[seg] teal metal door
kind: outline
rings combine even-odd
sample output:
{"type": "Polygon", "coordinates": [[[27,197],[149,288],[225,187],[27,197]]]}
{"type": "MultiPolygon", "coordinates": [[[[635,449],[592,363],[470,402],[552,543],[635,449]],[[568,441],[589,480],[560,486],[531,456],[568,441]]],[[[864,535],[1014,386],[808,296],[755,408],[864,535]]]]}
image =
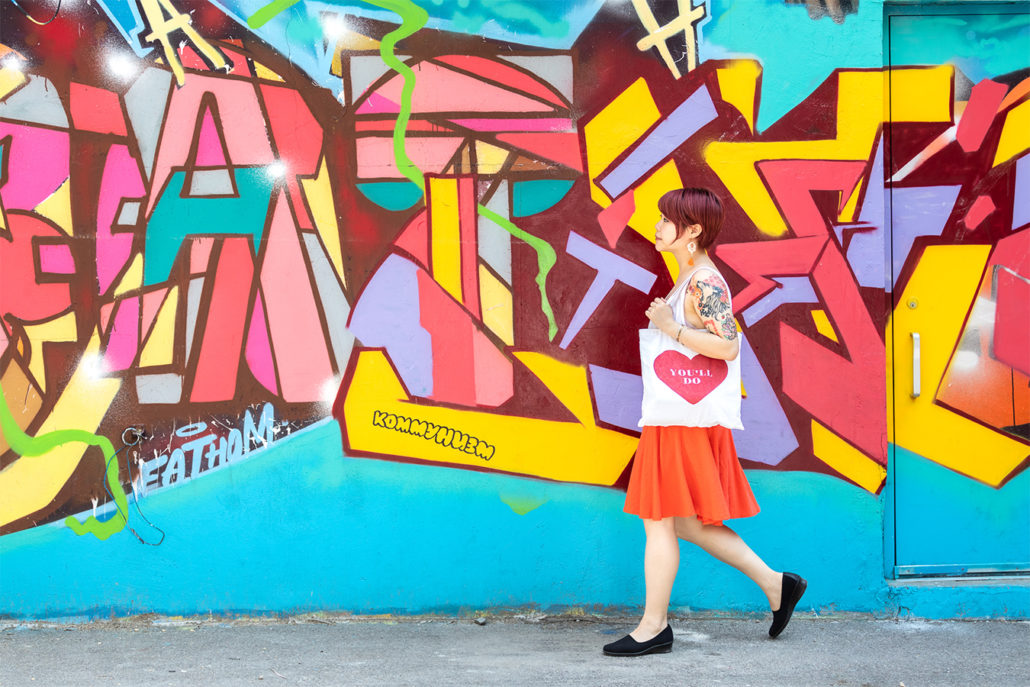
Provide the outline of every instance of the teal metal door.
{"type": "Polygon", "coordinates": [[[886,6],[885,15],[886,62],[890,66],[884,164],[893,312],[887,338],[893,428],[887,494],[887,560],[893,559],[892,577],[1030,573],[1030,471],[1027,466],[1030,419],[1030,152],[1030,5],[1022,2],[886,6]]]}

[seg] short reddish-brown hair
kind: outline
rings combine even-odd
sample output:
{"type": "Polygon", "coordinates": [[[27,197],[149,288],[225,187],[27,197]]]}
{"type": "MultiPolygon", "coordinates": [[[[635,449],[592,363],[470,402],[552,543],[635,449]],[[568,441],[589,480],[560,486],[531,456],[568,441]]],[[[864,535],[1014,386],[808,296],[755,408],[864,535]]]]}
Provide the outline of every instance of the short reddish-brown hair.
{"type": "Polygon", "coordinates": [[[721,228],[723,217],[723,209],[720,200],[710,189],[691,187],[666,192],[658,201],[658,207],[663,216],[675,224],[678,239],[689,225],[698,224],[703,228],[696,241],[699,249],[704,250],[714,242],[721,228]]]}

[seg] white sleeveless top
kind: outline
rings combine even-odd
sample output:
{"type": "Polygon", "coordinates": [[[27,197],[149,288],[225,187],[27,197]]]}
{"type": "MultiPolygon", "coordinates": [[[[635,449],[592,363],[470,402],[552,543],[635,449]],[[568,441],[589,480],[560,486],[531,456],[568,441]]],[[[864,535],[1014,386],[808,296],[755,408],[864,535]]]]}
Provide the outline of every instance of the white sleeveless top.
{"type": "MultiPolygon", "coordinates": [[[[677,342],[650,323],[647,329],[640,330],[641,370],[644,388],[641,419],[637,426],[676,426],[709,427],[719,425],[732,429],[743,429],[740,418],[741,388],[739,355],[732,361],[709,358],[677,342]]],[[[721,278],[721,274],[712,267],[703,266],[697,268],[678,284],[666,299],[673,311],[673,317],[677,323],[691,329],[699,329],[685,322],[685,309],[686,287],[699,270],[709,270],[721,278]]]]}

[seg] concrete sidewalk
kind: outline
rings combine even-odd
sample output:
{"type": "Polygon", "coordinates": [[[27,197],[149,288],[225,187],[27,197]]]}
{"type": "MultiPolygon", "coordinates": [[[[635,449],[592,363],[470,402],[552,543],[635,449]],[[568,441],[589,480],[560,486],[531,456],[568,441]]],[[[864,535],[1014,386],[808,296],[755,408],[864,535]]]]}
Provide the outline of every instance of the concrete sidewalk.
{"type": "Polygon", "coordinates": [[[363,618],[321,615],[271,619],[170,619],[147,617],[74,625],[0,622],[0,683],[3,687],[81,685],[383,685],[723,685],[926,687],[1024,686],[1030,683],[1030,621],[955,621],[877,620],[862,616],[818,617],[796,616],[783,636],[774,642],[766,636],[768,619],[680,617],[671,622],[677,639],[671,654],[625,659],[603,657],[600,647],[632,629],[632,619],[586,616],[541,616],[524,616],[472,618],[363,618]]]}

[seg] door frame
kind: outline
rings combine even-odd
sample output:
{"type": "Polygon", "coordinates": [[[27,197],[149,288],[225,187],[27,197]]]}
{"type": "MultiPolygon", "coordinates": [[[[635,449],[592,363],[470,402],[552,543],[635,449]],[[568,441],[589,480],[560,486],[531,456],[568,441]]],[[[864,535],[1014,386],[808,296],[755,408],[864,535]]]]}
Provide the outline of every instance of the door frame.
{"type": "MultiPolygon", "coordinates": [[[[888,445],[886,478],[882,492],[883,518],[883,569],[885,579],[915,579],[929,577],[946,577],[998,575],[1007,573],[1004,565],[990,570],[979,570],[969,573],[968,566],[957,564],[898,565],[896,543],[896,490],[895,486],[896,444],[892,441],[888,445]]],[[[885,73],[890,67],[890,21],[892,16],[995,14],[1025,14],[1028,10],[1026,0],[884,0],[881,26],[883,66],[885,73]]],[[[893,235],[890,186],[884,183],[884,212],[885,242],[884,247],[886,284],[885,304],[890,314],[894,314],[893,235]]],[[[893,413],[896,376],[893,368],[884,371],[887,376],[885,407],[893,411],[886,418],[893,428],[895,421],[893,413]]],[[[885,127],[890,121],[891,108],[889,78],[885,81],[884,116],[885,127]]],[[[884,344],[895,347],[894,318],[890,316],[884,344]]],[[[898,365],[898,351],[893,350],[892,365],[898,365]]],[[[1011,572],[1025,574],[1021,568],[1011,572]]],[[[885,159],[884,164],[885,173],[889,168],[885,159]]]]}

